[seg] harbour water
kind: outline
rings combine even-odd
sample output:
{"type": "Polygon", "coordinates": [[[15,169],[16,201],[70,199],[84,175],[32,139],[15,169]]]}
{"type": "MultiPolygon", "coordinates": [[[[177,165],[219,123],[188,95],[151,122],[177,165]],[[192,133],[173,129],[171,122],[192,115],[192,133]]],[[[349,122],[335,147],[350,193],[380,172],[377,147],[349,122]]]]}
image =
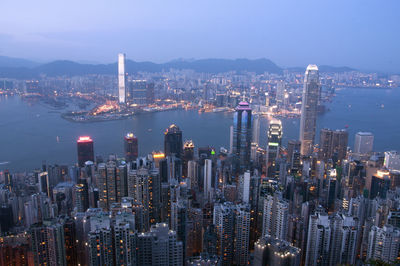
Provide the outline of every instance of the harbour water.
{"type": "MultiPolygon", "coordinates": [[[[123,155],[123,137],[126,133],[131,131],[135,133],[139,140],[139,154],[144,155],[154,150],[163,150],[163,132],[170,124],[175,123],[183,130],[183,139],[192,139],[197,147],[204,146],[212,146],[218,149],[222,146],[228,148],[229,142],[229,128],[232,123],[232,113],[204,113],[200,114],[195,110],[178,110],[137,115],[129,119],[94,123],[75,123],[62,119],[60,115],[66,110],[54,110],[49,107],[39,103],[29,103],[16,96],[8,97],[2,96],[0,100],[0,170],[10,169],[12,171],[27,171],[40,167],[43,160],[50,164],[72,164],[76,162],[76,139],[82,135],[90,135],[94,140],[95,155],[101,155],[105,157],[109,154],[123,155]]],[[[349,132],[349,147],[353,146],[354,134],[359,131],[372,131],[375,135],[375,143],[374,147],[376,151],[400,150],[400,121],[399,117],[400,89],[364,89],[351,88],[338,90],[337,94],[327,106],[329,111],[319,116],[317,134],[320,128],[327,127],[333,129],[341,129],[347,127],[349,132]]],[[[288,139],[298,138],[299,126],[299,118],[283,119],[284,146],[288,139]]],[[[267,119],[262,117],[260,125],[260,144],[265,147],[267,119]]]]}

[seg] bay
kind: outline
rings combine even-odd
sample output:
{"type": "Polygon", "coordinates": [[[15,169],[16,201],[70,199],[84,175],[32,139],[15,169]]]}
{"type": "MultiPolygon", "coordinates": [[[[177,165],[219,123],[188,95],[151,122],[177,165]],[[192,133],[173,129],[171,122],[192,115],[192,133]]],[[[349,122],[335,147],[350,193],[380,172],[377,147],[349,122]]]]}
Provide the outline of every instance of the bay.
{"type": "MultiPolygon", "coordinates": [[[[76,163],[76,141],[79,136],[88,135],[93,138],[95,153],[104,157],[110,154],[123,155],[123,136],[128,132],[134,132],[139,140],[139,154],[144,155],[155,150],[163,150],[163,133],[168,126],[173,123],[177,124],[183,132],[183,139],[192,139],[197,147],[208,146],[229,148],[229,128],[232,123],[233,113],[204,113],[200,114],[195,110],[178,110],[145,114],[141,114],[125,120],[90,123],[76,123],[64,120],[60,116],[60,111],[56,111],[40,103],[29,103],[16,96],[7,97],[3,96],[0,99],[0,170],[10,169],[12,171],[29,171],[40,166],[44,160],[49,164],[65,164],[70,165],[76,163]]],[[[321,128],[341,129],[347,127],[349,132],[349,147],[353,146],[355,133],[359,131],[371,131],[375,136],[375,151],[400,150],[400,121],[399,117],[400,95],[400,89],[380,89],[346,88],[337,91],[331,103],[327,104],[329,111],[318,116],[316,143],[319,139],[318,133],[321,128]]],[[[293,118],[282,119],[283,127],[283,144],[286,145],[288,139],[298,139],[299,129],[299,119],[293,118]]],[[[260,125],[260,145],[265,147],[267,123],[266,118],[262,118],[260,125]]]]}

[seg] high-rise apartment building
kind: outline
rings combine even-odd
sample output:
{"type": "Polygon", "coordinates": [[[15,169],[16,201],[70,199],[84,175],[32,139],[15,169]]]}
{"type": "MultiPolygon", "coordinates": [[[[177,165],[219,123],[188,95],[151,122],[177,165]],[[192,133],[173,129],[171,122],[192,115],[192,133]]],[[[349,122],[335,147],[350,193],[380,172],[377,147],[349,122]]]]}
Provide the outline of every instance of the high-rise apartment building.
{"type": "Polygon", "coordinates": [[[54,220],[46,220],[41,224],[37,224],[33,225],[30,229],[31,240],[32,244],[32,249],[34,256],[35,265],[67,265],[66,258],[64,243],[64,228],[62,224],[54,220]]]}
{"type": "Polygon", "coordinates": [[[320,89],[319,71],[317,65],[308,65],[305,73],[303,93],[302,96],[302,103],[300,125],[300,130],[301,152],[300,150],[302,156],[308,156],[312,154],[314,145],[315,133],[316,129],[317,109],[319,99],[320,89]]]}
{"type": "Polygon", "coordinates": [[[183,249],[182,242],[177,240],[177,235],[175,231],[169,229],[168,225],[164,223],[160,223],[152,226],[149,232],[143,233],[138,235],[137,240],[137,265],[183,265],[183,249]]]}
{"type": "Polygon", "coordinates": [[[279,239],[274,238],[268,235],[265,235],[258,240],[255,244],[254,253],[254,266],[296,266],[300,265],[300,249],[291,245],[289,242],[279,239]]]}
{"type": "Polygon", "coordinates": [[[235,237],[234,246],[234,261],[235,265],[248,265],[249,261],[249,252],[250,230],[251,230],[250,223],[250,209],[248,205],[237,205],[234,210],[235,216],[235,226],[234,239],[235,237]]]}
{"type": "Polygon", "coordinates": [[[226,202],[222,204],[215,204],[214,207],[213,224],[215,225],[217,233],[217,253],[220,257],[221,265],[233,265],[234,249],[234,230],[235,232],[234,208],[233,204],[226,202]]]}
{"type": "Polygon", "coordinates": [[[381,260],[385,262],[390,263],[396,261],[399,252],[400,242],[400,230],[390,225],[386,225],[381,228],[373,225],[369,233],[368,240],[367,260],[370,259],[381,260]]]}
{"type": "Polygon", "coordinates": [[[265,195],[264,201],[262,235],[266,235],[267,234],[275,238],[283,240],[287,239],[288,218],[289,212],[289,203],[283,199],[280,193],[276,193],[273,195],[265,195]]]}

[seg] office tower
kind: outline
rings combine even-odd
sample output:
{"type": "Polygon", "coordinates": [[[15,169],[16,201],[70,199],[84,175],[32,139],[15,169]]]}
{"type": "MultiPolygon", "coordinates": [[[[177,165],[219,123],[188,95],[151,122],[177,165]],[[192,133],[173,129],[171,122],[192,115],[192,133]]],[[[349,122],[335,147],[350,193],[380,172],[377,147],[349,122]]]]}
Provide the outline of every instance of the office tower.
{"type": "Polygon", "coordinates": [[[328,174],[327,176],[328,182],[328,190],[326,202],[327,202],[326,208],[330,211],[334,211],[335,209],[335,202],[337,198],[339,187],[340,187],[338,182],[336,169],[331,169],[328,174]]]}
{"type": "Polygon", "coordinates": [[[255,115],[253,116],[252,133],[252,143],[259,145],[260,126],[260,119],[259,115],[255,115]]]}
{"type": "Polygon", "coordinates": [[[252,134],[252,110],[247,102],[240,102],[236,109],[234,116],[233,142],[233,147],[232,152],[234,156],[235,162],[234,168],[236,172],[242,172],[250,168],[250,157],[252,134]]]}
{"type": "Polygon", "coordinates": [[[370,199],[373,199],[377,197],[384,199],[386,199],[387,193],[390,188],[391,182],[389,172],[383,171],[378,171],[376,175],[372,175],[371,179],[370,194],[370,199]]]}
{"type": "Polygon", "coordinates": [[[35,265],[67,265],[66,261],[64,234],[64,230],[63,225],[54,220],[47,220],[40,224],[35,224],[30,228],[30,232],[32,249],[34,256],[35,265]]]}
{"type": "Polygon", "coordinates": [[[154,83],[147,83],[146,86],[147,91],[146,94],[146,98],[147,104],[154,104],[155,98],[154,87],[155,87],[154,83]]]}
{"type": "Polygon", "coordinates": [[[237,205],[234,210],[235,214],[235,230],[234,235],[235,239],[234,244],[234,261],[235,265],[248,265],[249,261],[249,255],[250,227],[250,210],[248,205],[237,205]]]}
{"type": "Polygon", "coordinates": [[[147,103],[147,84],[146,80],[132,80],[130,83],[129,97],[131,102],[136,105],[141,106],[146,105],[147,103]]]}
{"type": "Polygon", "coordinates": [[[233,140],[234,132],[233,134],[234,130],[234,127],[232,126],[230,126],[230,135],[229,142],[230,140],[229,145],[229,154],[232,154],[233,152],[233,148],[234,138],[233,140]]]}
{"type": "Polygon", "coordinates": [[[300,152],[302,156],[308,156],[312,154],[313,150],[315,134],[316,126],[317,113],[317,109],[319,98],[320,84],[318,67],[315,65],[308,65],[305,73],[304,84],[302,99],[302,103],[300,125],[300,132],[301,150],[300,152]]]}
{"type": "Polygon", "coordinates": [[[138,155],[138,138],[132,133],[127,133],[125,137],[124,138],[124,144],[125,158],[127,162],[133,161],[137,159],[138,155]]]}
{"type": "Polygon", "coordinates": [[[207,158],[204,162],[204,169],[203,174],[204,172],[203,187],[204,197],[206,200],[210,200],[210,198],[212,191],[212,160],[208,159],[207,158]]]}
{"type": "Polygon", "coordinates": [[[183,246],[183,256],[185,259],[186,255],[187,242],[188,230],[188,208],[187,204],[188,203],[183,200],[179,200],[171,203],[171,213],[170,226],[171,230],[175,231],[176,232],[178,241],[181,241],[183,246]]]}
{"type": "Polygon", "coordinates": [[[192,160],[190,161],[188,161],[188,172],[187,177],[190,181],[190,185],[191,189],[198,190],[199,190],[198,170],[198,165],[196,161],[192,160]]]}
{"type": "Polygon", "coordinates": [[[239,193],[241,201],[245,204],[249,204],[250,202],[250,181],[251,177],[250,172],[249,170],[239,177],[240,185],[240,189],[239,193]]]}
{"type": "Polygon", "coordinates": [[[400,169],[400,154],[396,151],[388,151],[383,154],[385,154],[384,165],[387,169],[391,170],[395,170],[399,171],[400,169]]]}
{"type": "Polygon", "coordinates": [[[293,140],[293,139],[288,141],[287,152],[287,160],[291,167],[292,167],[293,158],[295,151],[300,152],[301,144],[302,143],[298,140],[293,140]]]}
{"type": "Polygon", "coordinates": [[[188,177],[188,162],[194,159],[194,144],[192,140],[187,140],[184,142],[183,149],[183,153],[182,168],[182,172],[184,178],[188,177]]]}
{"type": "Polygon", "coordinates": [[[183,249],[182,242],[178,241],[176,232],[169,229],[167,223],[159,223],[152,226],[149,232],[143,233],[138,235],[137,240],[137,265],[183,265],[183,249]]]}
{"type": "Polygon", "coordinates": [[[79,183],[75,185],[75,207],[77,208],[77,212],[85,212],[89,207],[89,201],[88,186],[85,179],[85,181],[82,181],[82,183],[79,183]]]}
{"type": "Polygon", "coordinates": [[[282,198],[281,194],[276,192],[273,196],[271,195],[266,195],[264,198],[263,215],[262,236],[267,234],[275,238],[283,240],[287,239],[288,218],[289,212],[289,203],[282,198]]]}
{"type": "Polygon", "coordinates": [[[166,129],[164,139],[164,152],[166,156],[170,156],[174,154],[177,158],[181,159],[182,157],[183,149],[182,136],[182,132],[179,128],[179,127],[174,124],[172,124],[166,129]]]}
{"type": "Polygon", "coordinates": [[[368,132],[359,132],[355,135],[354,152],[354,153],[363,155],[365,154],[369,154],[372,152],[373,148],[374,136],[372,133],[368,132]]]}
{"type": "Polygon", "coordinates": [[[400,246],[400,233],[399,229],[394,227],[390,225],[386,225],[381,228],[373,225],[369,233],[368,240],[367,260],[372,259],[381,260],[387,263],[391,263],[397,261],[398,254],[400,246]]]}
{"type": "Polygon", "coordinates": [[[346,130],[335,130],[335,131],[328,129],[321,129],[320,134],[320,140],[319,147],[318,158],[326,163],[330,159],[334,159],[334,161],[341,161],[345,158],[347,153],[348,133],[346,130]]]}
{"type": "Polygon", "coordinates": [[[329,266],[328,257],[331,246],[330,238],[331,236],[331,227],[329,217],[328,215],[323,213],[318,212],[309,216],[309,221],[307,242],[307,246],[305,251],[306,255],[305,261],[305,265],[319,265],[325,262],[329,266]]]}
{"type": "Polygon", "coordinates": [[[277,158],[278,160],[281,145],[282,135],[282,124],[280,120],[279,120],[274,119],[269,121],[269,125],[267,135],[267,139],[266,162],[266,167],[267,177],[275,177],[277,170],[277,158]]]}
{"type": "Polygon", "coordinates": [[[118,53],[118,95],[119,103],[121,104],[125,104],[126,102],[126,81],[125,62],[125,54],[120,53],[119,55],[118,53]]]}
{"type": "Polygon", "coordinates": [[[86,136],[80,136],[77,142],[78,164],[79,167],[83,167],[85,166],[85,162],[90,161],[94,162],[94,154],[93,141],[90,137],[86,136]]]}
{"type": "Polygon", "coordinates": [[[276,88],[276,103],[278,107],[279,107],[283,106],[285,94],[286,92],[286,85],[284,81],[278,81],[276,88]]]}
{"type": "Polygon", "coordinates": [[[255,244],[254,253],[254,259],[253,266],[296,266],[300,265],[300,249],[291,245],[289,242],[271,237],[272,236],[265,235],[258,240],[255,244]]]}
{"type": "Polygon", "coordinates": [[[234,217],[234,209],[232,204],[226,202],[222,204],[218,203],[214,205],[213,225],[215,225],[217,233],[217,253],[220,257],[221,265],[233,265],[234,247],[234,232],[235,228],[234,217]]]}

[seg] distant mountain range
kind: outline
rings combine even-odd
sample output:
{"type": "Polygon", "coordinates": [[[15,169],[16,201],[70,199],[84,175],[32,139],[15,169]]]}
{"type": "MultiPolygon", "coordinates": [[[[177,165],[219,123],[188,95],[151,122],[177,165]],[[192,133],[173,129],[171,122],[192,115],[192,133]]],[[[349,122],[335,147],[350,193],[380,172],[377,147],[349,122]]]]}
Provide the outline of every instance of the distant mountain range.
{"type": "MultiPolygon", "coordinates": [[[[159,64],[151,62],[138,62],[127,59],[126,66],[127,73],[135,73],[140,71],[149,72],[159,72],[163,70],[167,71],[172,68],[175,69],[191,69],[197,72],[214,73],[219,73],[231,71],[236,71],[240,72],[245,71],[255,72],[259,74],[265,72],[281,74],[283,69],[270,60],[266,59],[257,59],[253,60],[247,59],[203,59],[199,60],[176,60],[165,63],[159,64]]],[[[117,63],[105,64],[84,64],[66,60],[59,60],[48,63],[42,64],[23,59],[0,56],[0,77],[5,78],[27,79],[37,77],[41,75],[52,76],[68,76],[92,74],[117,74],[117,63]]],[[[354,70],[353,68],[343,67],[320,66],[320,72],[342,72],[354,70]]],[[[287,70],[303,72],[306,68],[289,68],[287,70]]]]}

